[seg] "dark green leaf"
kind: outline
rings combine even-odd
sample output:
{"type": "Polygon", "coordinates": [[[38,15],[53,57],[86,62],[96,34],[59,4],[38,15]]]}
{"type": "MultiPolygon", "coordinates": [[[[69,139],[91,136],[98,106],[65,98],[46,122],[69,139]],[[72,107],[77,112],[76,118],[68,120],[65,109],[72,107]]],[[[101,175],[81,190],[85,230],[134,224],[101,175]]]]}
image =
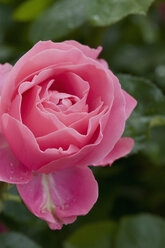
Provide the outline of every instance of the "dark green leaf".
{"type": "Polygon", "coordinates": [[[137,100],[138,104],[136,108],[131,116],[127,122],[125,133],[124,136],[129,136],[134,138],[136,143],[135,144],[134,151],[140,150],[144,149],[146,142],[149,138],[149,129],[152,125],[157,126],[162,125],[165,114],[165,108],[164,110],[165,102],[165,97],[160,89],[154,84],[148,80],[143,78],[120,74],[119,79],[123,89],[124,89],[129,93],[137,100]]]}
{"type": "Polygon", "coordinates": [[[24,235],[19,233],[13,232],[7,232],[9,233],[0,234],[0,247],[5,248],[41,248],[40,246],[34,243],[34,242],[24,235]]]}
{"type": "Polygon", "coordinates": [[[4,38],[4,34],[5,36],[6,32],[11,25],[12,25],[11,14],[11,8],[5,5],[0,3],[0,43],[4,38]]]}
{"type": "Polygon", "coordinates": [[[163,123],[162,121],[162,125],[156,126],[152,128],[151,127],[150,135],[151,137],[149,141],[145,147],[145,151],[144,149],[145,154],[147,154],[153,163],[160,166],[164,166],[165,164],[165,154],[164,150],[165,144],[165,122],[163,123]]]}
{"type": "MultiPolygon", "coordinates": [[[[148,0],[144,1],[142,0],[138,1],[134,0],[121,0],[117,1],[111,0],[93,0],[89,1],[85,0],[63,0],[56,2],[39,17],[32,25],[30,32],[31,41],[35,42],[39,40],[57,39],[70,33],[75,29],[79,27],[88,20],[93,24],[97,26],[106,26],[116,22],[130,14],[145,14],[151,4],[155,0],[148,0]]],[[[16,18],[21,17],[21,19],[25,19],[20,8],[19,15],[14,14],[16,18]]]]}
{"type": "Polygon", "coordinates": [[[98,222],[90,224],[87,225],[80,228],[74,233],[72,234],[66,242],[64,246],[66,248],[98,248],[102,247],[105,248],[109,248],[113,247],[113,242],[116,230],[116,225],[112,222],[105,221],[103,222],[98,222]]]}
{"type": "Polygon", "coordinates": [[[35,42],[39,40],[57,39],[68,34],[76,28],[80,27],[83,23],[85,19],[84,9],[85,5],[84,6],[84,1],[78,0],[62,0],[55,3],[40,16],[32,25],[30,31],[30,37],[33,42],[35,42]]]}
{"type": "Polygon", "coordinates": [[[158,217],[150,215],[144,214],[141,215],[132,217],[124,217],[121,221],[119,225],[119,230],[117,234],[116,244],[116,248],[163,248],[165,243],[165,221],[162,219],[158,217]]]}
{"type": "Polygon", "coordinates": [[[32,223],[36,218],[30,212],[23,204],[19,202],[9,201],[4,201],[3,204],[3,212],[6,216],[11,218],[13,220],[22,223],[32,223]]]}
{"type": "Polygon", "coordinates": [[[7,61],[12,58],[15,54],[16,53],[14,48],[10,46],[6,45],[1,45],[0,43],[0,63],[6,62],[7,61]]]}
{"type": "Polygon", "coordinates": [[[154,1],[154,0],[127,0],[91,0],[89,4],[90,12],[89,20],[95,25],[100,26],[106,26],[114,23],[129,15],[130,14],[145,14],[150,6],[154,1]]]}

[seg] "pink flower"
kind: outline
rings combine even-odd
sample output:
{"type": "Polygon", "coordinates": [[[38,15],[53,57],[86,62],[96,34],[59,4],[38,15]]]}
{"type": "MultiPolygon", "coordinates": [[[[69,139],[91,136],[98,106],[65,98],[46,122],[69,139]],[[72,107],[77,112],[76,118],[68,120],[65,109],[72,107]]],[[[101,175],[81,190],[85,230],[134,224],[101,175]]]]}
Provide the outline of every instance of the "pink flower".
{"type": "Polygon", "coordinates": [[[68,41],[57,43],[47,41],[38,43],[13,66],[6,64],[0,66],[0,83],[1,97],[0,114],[1,118],[0,155],[0,181],[16,184],[22,198],[32,213],[48,222],[51,229],[59,229],[65,224],[72,223],[78,215],[86,215],[97,200],[98,194],[97,182],[88,166],[93,166],[111,164],[115,160],[129,153],[133,146],[133,140],[129,138],[121,138],[124,130],[126,121],[136,104],[136,100],[122,90],[118,80],[109,69],[105,61],[97,59],[102,48],[92,49],[75,41],[68,41]]]}
{"type": "Polygon", "coordinates": [[[159,3],[158,5],[158,9],[160,20],[164,25],[165,23],[165,3],[159,3]]]}
{"type": "Polygon", "coordinates": [[[0,223],[0,233],[4,233],[8,231],[8,229],[1,221],[0,223]]]}

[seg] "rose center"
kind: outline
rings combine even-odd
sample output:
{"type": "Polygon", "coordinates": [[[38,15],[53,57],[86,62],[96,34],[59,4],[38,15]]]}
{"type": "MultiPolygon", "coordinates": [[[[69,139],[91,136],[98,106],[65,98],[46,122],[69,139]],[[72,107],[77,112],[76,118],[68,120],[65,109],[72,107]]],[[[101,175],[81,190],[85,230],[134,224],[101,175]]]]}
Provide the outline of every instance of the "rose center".
{"type": "Polygon", "coordinates": [[[54,90],[49,90],[49,101],[50,101],[58,106],[59,110],[63,111],[67,109],[71,106],[73,105],[80,100],[79,97],[66,93],[62,93],[54,90]]]}

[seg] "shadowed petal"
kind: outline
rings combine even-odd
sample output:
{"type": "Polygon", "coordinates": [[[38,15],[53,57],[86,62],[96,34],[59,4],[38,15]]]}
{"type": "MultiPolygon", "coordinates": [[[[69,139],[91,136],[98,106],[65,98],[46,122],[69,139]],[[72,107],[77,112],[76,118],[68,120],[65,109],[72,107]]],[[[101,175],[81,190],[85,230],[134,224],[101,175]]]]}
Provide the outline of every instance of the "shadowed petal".
{"type": "Polygon", "coordinates": [[[27,169],[24,165],[20,163],[12,152],[7,143],[3,135],[1,133],[0,135],[0,181],[16,184],[22,183],[26,183],[30,181],[32,177],[32,172],[27,169]]]}
{"type": "Polygon", "coordinates": [[[97,199],[98,195],[98,190],[97,183],[90,169],[86,167],[86,168],[73,167],[68,169],[54,173],[48,174],[40,174],[34,177],[29,183],[21,185],[17,185],[17,188],[23,200],[32,213],[38,217],[47,221],[51,229],[61,229],[63,224],[67,224],[71,223],[75,220],[78,215],[86,215],[93,206],[97,199]]]}
{"type": "Polygon", "coordinates": [[[6,64],[0,64],[0,94],[1,96],[1,92],[5,81],[8,75],[8,74],[10,71],[12,67],[9,63],[4,63],[6,64]]]}

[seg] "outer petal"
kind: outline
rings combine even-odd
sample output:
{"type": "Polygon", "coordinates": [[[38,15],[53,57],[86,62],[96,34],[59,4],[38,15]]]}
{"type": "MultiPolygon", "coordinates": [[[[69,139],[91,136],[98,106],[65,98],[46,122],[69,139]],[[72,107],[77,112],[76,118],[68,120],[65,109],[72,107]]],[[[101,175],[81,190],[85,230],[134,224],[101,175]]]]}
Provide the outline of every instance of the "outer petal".
{"type": "Polygon", "coordinates": [[[0,136],[0,181],[2,181],[15,184],[15,183],[19,184],[20,183],[26,183],[30,181],[32,177],[32,172],[30,171],[19,162],[14,155],[6,142],[4,137],[1,133],[0,136]]]}
{"type": "Polygon", "coordinates": [[[133,97],[123,90],[124,98],[125,96],[126,105],[125,109],[126,119],[128,119],[131,114],[137,103],[137,102],[133,97]]]}
{"type": "Polygon", "coordinates": [[[38,176],[34,176],[32,180],[29,183],[21,185],[17,185],[17,188],[23,200],[32,213],[38,217],[47,221],[51,229],[61,229],[63,224],[67,224],[71,223],[75,220],[78,215],[83,215],[87,214],[92,207],[96,201],[98,196],[98,189],[97,184],[92,173],[90,169],[86,167],[86,168],[73,167],[68,169],[58,172],[46,175],[47,174],[39,174],[38,176]]]}
{"type": "Polygon", "coordinates": [[[0,94],[1,96],[1,92],[3,87],[4,82],[6,79],[12,67],[10,64],[6,63],[4,64],[0,64],[0,94]]]}
{"type": "Polygon", "coordinates": [[[74,46],[82,51],[85,55],[94,59],[96,59],[98,57],[102,50],[102,47],[100,46],[96,49],[88,47],[90,46],[80,44],[79,42],[72,40],[67,40],[69,41],[65,41],[62,43],[74,46]]]}
{"type": "Polygon", "coordinates": [[[120,139],[117,143],[114,148],[103,160],[96,163],[95,165],[105,165],[109,164],[110,165],[116,160],[125,156],[130,153],[134,145],[134,140],[132,138],[124,137],[125,138],[120,138],[120,139]]]}

